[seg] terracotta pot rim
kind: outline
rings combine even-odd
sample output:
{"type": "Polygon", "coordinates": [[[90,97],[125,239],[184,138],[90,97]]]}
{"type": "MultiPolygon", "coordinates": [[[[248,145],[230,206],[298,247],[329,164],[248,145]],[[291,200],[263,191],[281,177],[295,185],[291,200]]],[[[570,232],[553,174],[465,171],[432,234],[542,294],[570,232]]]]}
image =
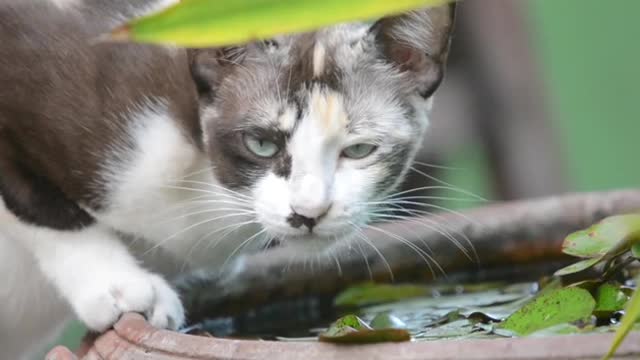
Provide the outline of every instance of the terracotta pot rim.
{"type": "MultiPolygon", "coordinates": [[[[169,359],[216,359],[221,360],[244,359],[266,359],[353,360],[354,358],[387,360],[392,359],[407,360],[430,359],[600,359],[607,350],[613,338],[614,333],[600,334],[567,335],[539,338],[521,338],[450,340],[364,345],[337,345],[315,342],[288,342],[220,339],[182,334],[154,328],[147,323],[142,316],[135,314],[126,314],[113,329],[97,339],[84,359],[146,359],[150,358],[169,359]]],[[[617,353],[617,359],[640,359],[640,331],[630,334],[617,353]]]]}

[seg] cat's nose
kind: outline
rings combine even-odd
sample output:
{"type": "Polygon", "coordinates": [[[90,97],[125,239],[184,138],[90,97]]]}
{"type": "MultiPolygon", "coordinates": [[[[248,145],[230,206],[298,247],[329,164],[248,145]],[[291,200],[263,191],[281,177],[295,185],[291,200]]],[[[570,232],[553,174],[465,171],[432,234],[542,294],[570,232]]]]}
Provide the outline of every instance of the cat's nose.
{"type": "Polygon", "coordinates": [[[311,229],[329,210],[332,202],[331,199],[330,185],[325,182],[321,176],[315,176],[311,174],[308,174],[298,177],[293,180],[290,204],[293,215],[297,215],[294,220],[300,220],[293,223],[305,225],[311,229]],[[302,218],[307,219],[306,222],[301,223],[302,218]]]}
{"type": "Polygon", "coordinates": [[[295,228],[299,228],[304,225],[306,227],[307,227],[310,232],[312,231],[316,224],[316,219],[314,218],[309,218],[294,212],[287,219],[287,221],[291,226],[295,228]]]}
{"type": "Polygon", "coordinates": [[[292,207],[292,214],[287,218],[287,222],[294,228],[298,228],[304,225],[311,232],[316,225],[319,220],[326,215],[329,210],[330,206],[327,206],[322,208],[296,208],[292,207]]]}

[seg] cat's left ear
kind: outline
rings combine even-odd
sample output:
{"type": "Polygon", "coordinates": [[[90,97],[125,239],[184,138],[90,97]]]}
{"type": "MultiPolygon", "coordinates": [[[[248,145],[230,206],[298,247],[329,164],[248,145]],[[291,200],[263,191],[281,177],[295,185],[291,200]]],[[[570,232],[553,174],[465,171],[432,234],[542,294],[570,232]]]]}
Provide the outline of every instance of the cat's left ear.
{"type": "Polygon", "coordinates": [[[450,44],[451,35],[455,18],[455,4],[450,4],[437,7],[416,10],[401,15],[383,18],[374,24],[371,30],[375,35],[376,41],[386,59],[394,64],[403,71],[411,73],[411,79],[415,79],[418,93],[425,98],[430,97],[441,83],[444,75],[450,44]]]}
{"type": "Polygon", "coordinates": [[[220,85],[224,79],[234,68],[242,63],[245,57],[247,48],[242,45],[237,47],[201,49],[192,49],[188,50],[189,63],[191,74],[200,95],[206,95],[213,94],[220,85]]]}

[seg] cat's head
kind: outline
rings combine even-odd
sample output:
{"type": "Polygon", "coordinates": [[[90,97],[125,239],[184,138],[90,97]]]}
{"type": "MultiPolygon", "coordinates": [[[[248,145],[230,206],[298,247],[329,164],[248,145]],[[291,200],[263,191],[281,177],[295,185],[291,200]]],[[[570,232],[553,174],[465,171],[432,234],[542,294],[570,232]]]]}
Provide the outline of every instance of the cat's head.
{"type": "Polygon", "coordinates": [[[442,6],[382,19],[374,24],[354,24],[335,26],[311,33],[280,37],[235,48],[201,50],[192,54],[192,70],[201,94],[201,115],[205,146],[220,182],[231,189],[240,190],[251,197],[258,221],[268,234],[279,239],[285,244],[326,244],[355,234],[355,227],[369,222],[371,210],[400,184],[416,153],[427,128],[431,97],[443,79],[454,15],[454,6],[442,6]]]}

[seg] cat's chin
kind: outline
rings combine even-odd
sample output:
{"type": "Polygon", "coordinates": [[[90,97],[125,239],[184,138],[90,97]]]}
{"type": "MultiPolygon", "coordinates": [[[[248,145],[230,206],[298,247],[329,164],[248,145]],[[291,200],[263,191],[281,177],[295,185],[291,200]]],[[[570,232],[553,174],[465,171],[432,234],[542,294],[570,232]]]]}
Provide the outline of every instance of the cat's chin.
{"type": "Polygon", "coordinates": [[[343,233],[333,235],[331,234],[316,234],[312,233],[293,235],[288,234],[286,235],[278,236],[278,247],[286,248],[302,256],[306,254],[315,256],[321,253],[341,244],[347,244],[354,235],[354,233],[343,233]]]}

